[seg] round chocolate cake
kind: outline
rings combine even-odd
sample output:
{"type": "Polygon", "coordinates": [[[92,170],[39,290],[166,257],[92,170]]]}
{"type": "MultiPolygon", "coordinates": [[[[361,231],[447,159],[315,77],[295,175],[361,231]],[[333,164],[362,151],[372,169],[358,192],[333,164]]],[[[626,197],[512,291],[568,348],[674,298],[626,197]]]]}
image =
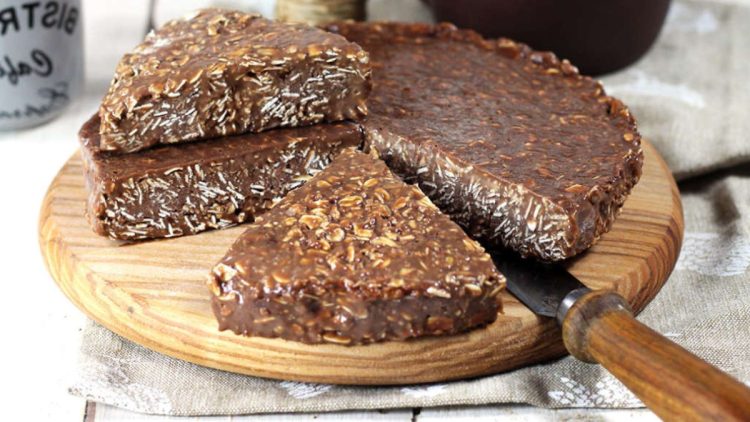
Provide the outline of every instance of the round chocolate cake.
{"type": "Polygon", "coordinates": [[[544,260],[562,260],[585,250],[610,228],[627,195],[640,178],[643,157],[635,121],[627,108],[617,99],[607,96],[599,82],[579,74],[575,66],[546,52],[535,52],[527,46],[507,39],[487,40],[472,31],[460,30],[449,24],[349,23],[334,24],[327,28],[362,46],[371,56],[374,86],[368,102],[369,114],[364,123],[367,147],[377,149],[389,166],[406,180],[416,182],[433,201],[472,235],[544,260]]]}

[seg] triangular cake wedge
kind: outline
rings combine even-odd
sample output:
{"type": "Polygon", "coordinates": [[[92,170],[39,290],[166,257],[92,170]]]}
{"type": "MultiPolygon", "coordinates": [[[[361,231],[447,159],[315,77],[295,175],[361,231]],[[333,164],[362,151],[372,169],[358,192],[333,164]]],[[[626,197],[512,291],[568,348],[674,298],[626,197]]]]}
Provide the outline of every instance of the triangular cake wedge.
{"type": "Polygon", "coordinates": [[[307,25],[275,22],[256,15],[219,9],[204,9],[188,19],[173,20],[151,34],[119,63],[113,80],[100,108],[100,150],[124,153],[137,151],[154,145],[190,141],[281,127],[293,127],[362,117],[366,112],[365,100],[370,89],[368,55],[363,49],[339,36],[307,25]]]}
{"type": "Polygon", "coordinates": [[[369,115],[363,123],[368,147],[376,149],[394,172],[419,186],[443,210],[475,237],[498,243],[526,255],[552,261],[568,258],[589,248],[601,234],[609,230],[625,200],[641,174],[643,156],[635,121],[622,102],[606,95],[600,83],[579,74],[575,67],[549,53],[537,52],[524,45],[505,39],[487,41],[473,31],[459,30],[448,24],[361,23],[347,22],[329,27],[369,51],[373,69],[373,90],[368,101],[369,115]]]}
{"type": "Polygon", "coordinates": [[[484,249],[437,209],[417,187],[406,184],[392,174],[381,160],[348,148],[325,169],[300,188],[291,192],[271,210],[251,224],[212,271],[209,283],[212,294],[212,304],[220,329],[250,336],[276,337],[308,343],[332,343],[350,345],[460,332],[495,321],[499,307],[499,294],[506,282],[484,249]]]}

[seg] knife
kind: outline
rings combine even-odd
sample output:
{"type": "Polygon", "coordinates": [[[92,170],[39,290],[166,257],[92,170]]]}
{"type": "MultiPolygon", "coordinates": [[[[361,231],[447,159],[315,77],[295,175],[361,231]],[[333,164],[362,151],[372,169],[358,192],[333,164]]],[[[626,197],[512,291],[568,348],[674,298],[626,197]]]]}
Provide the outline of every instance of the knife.
{"type": "Polygon", "coordinates": [[[623,383],[655,413],[664,420],[686,421],[691,420],[750,421],[750,388],[741,383],[635,319],[627,301],[614,291],[590,290],[559,265],[544,264],[504,254],[491,253],[499,270],[507,277],[507,289],[537,315],[554,318],[562,328],[562,339],[567,350],[577,359],[591,363],[599,363],[623,383]]]}

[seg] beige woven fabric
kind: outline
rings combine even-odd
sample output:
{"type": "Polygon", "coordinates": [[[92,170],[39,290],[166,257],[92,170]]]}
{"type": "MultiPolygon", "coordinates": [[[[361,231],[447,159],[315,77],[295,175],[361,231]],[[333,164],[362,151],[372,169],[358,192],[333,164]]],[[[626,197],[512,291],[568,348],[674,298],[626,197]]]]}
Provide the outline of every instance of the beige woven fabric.
{"type": "MultiPolygon", "coordinates": [[[[623,72],[604,78],[606,89],[626,101],[638,119],[643,134],[654,142],[680,178],[687,227],[680,261],[663,290],[641,315],[640,319],[700,356],[746,382],[750,380],[750,138],[750,85],[745,81],[750,72],[750,8],[682,0],[674,4],[662,36],[652,51],[640,62],[623,72]]],[[[524,403],[547,407],[639,407],[643,405],[615,379],[599,366],[581,363],[569,357],[551,363],[466,381],[406,387],[349,387],[265,380],[204,368],[152,352],[119,337],[94,323],[84,331],[78,375],[71,385],[72,394],[141,412],[180,415],[206,415],[358,409],[399,408],[497,403],[524,403]]]]}

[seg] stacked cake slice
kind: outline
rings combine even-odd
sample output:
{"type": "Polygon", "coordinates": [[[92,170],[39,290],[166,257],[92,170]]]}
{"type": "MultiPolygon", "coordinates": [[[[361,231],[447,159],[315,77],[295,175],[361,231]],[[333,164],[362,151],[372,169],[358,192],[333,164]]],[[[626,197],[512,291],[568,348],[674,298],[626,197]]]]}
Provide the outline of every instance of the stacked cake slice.
{"type": "Polygon", "coordinates": [[[277,127],[288,127],[363,117],[366,112],[365,99],[370,89],[368,55],[358,46],[341,37],[306,25],[278,23],[253,15],[216,9],[201,10],[192,18],[168,22],[120,61],[113,81],[101,105],[100,141],[99,148],[104,151],[133,152],[155,145],[191,141],[248,132],[258,132],[277,127]]]}
{"type": "Polygon", "coordinates": [[[360,118],[366,113],[365,101],[370,89],[370,70],[367,52],[342,37],[307,25],[277,23],[254,15],[217,9],[205,9],[188,18],[169,22],[123,58],[97,115],[84,125],[80,133],[89,191],[88,218],[97,233],[119,240],[136,240],[187,235],[249,221],[322,168],[344,147],[361,145],[359,127],[348,121],[282,130],[267,130],[278,127],[290,127],[360,118]]]}
{"type": "Polygon", "coordinates": [[[96,233],[118,240],[139,240],[195,234],[206,230],[224,228],[248,221],[268,209],[292,189],[299,186],[329,163],[344,148],[361,146],[361,134],[355,125],[345,122],[269,131],[256,134],[245,134],[180,145],[158,147],[132,154],[116,155],[99,152],[100,135],[97,131],[99,118],[94,117],[83,126],[80,133],[89,195],[87,216],[96,233]]]}
{"type": "Polygon", "coordinates": [[[210,273],[213,309],[222,330],[311,343],[359,344],[462,332],[495,321],[504,280],[476,239],[545,261],[563,260],[586,250],[611,226],[641,172],[643,158],[636,123],[626,107],[566,61],[509,40],[489,40],[446,24],[342,23],[322,29],[270,21],[255,15],[207,8],[191,18],[169,22],[122,59],[98,115],[86,122],[80,133],[89,196],[87,214],[95,232],[113,239],[133,241],[187,235],[249,222],[248,228],[210,273]]]}

